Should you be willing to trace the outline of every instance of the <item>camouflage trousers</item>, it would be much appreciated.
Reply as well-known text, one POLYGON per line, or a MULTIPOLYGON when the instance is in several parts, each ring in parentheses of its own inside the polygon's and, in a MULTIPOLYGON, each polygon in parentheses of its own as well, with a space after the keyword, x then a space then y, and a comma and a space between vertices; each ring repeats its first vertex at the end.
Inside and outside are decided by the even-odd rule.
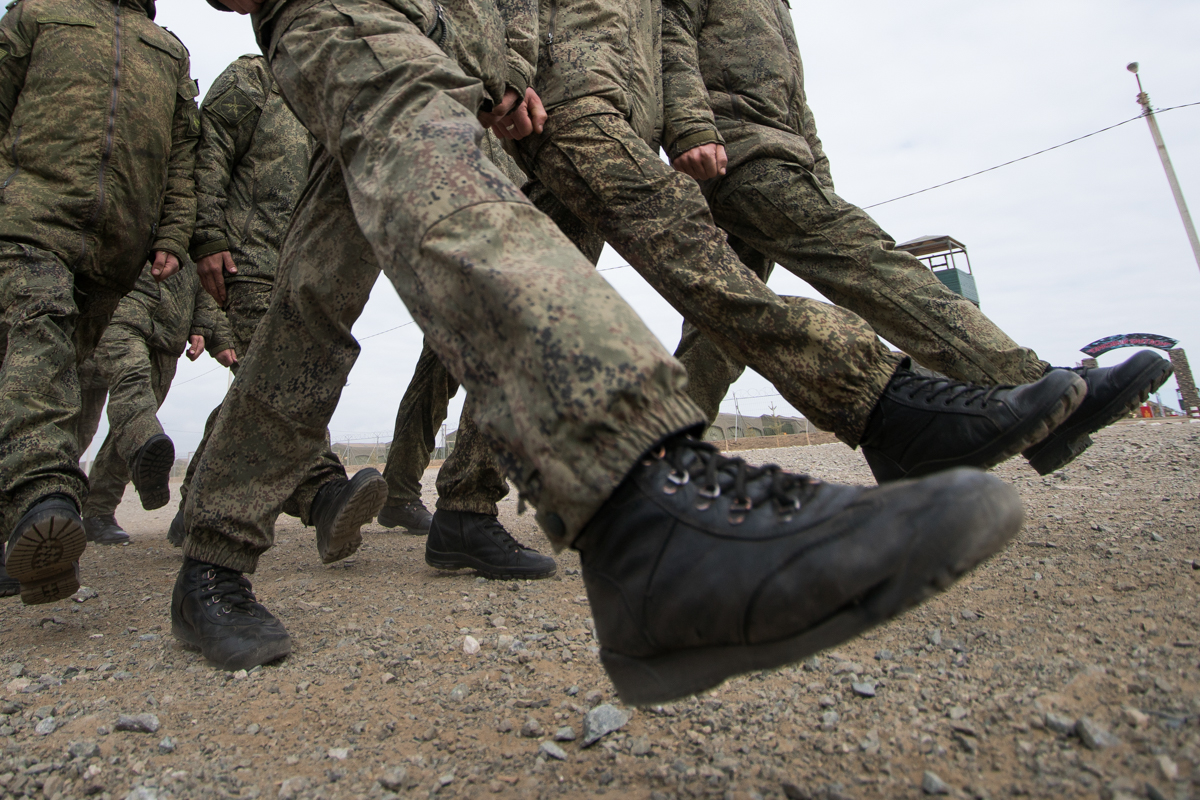
MULTIPOLYGON (((115 324, 107 328, 92 359, 97 377, 107 387, 109 431, 89 472, 90 491, 81 511, 85 518, 113 514, 119 505, 125 489, 130 480, 129 464, 140 448, 150 437, 163 431, 156 414, 166 397, 176 372, 179 356, 152 348, 142 333, 127 325, 115 324)), ((95 431, 101 410, 92 398, 84 407, 81 417, 81 429, 84 425, 95 431)))
POLYGON ((0 535, 6 538, 26 511, 40 499, 55 492, 71 497, 79 507, 87 496, 87 478, 79 467, 78 429, 81 399, 77 365, 91 355, 120 299, 120 293, 79 281, 56 254, 16 242, 0 242, 0 385, 0 535))
MULTIPOLYGON (((422 475, 429 464, 438 431, 446 417, 449 401, 457 392, 459 384, 447 371, 431 348, 425 344, 398 410, 394 434, 383 475, 388 485, 388 505, 399 505, 420 500, 422 475)), ((477 428, 472 417, 472 403, 469 396, 461 414, 454 448, 437 473, 438 510, 498 515, 497 502, 508 494, 508 486, 496 457, 477 428)))
POLYGON ((924 366, 957 379, 985 385, 1026 383, 1040 379, 1049 365, 1029 349, 1018 345, 967 299, 947 288, 915 257, 894 249, 895 242, 863 211, 821 185, 815 176, 797 163, 760 158, 742 165, 733 173, 711 182, 705 187, 716 223, 751 248, 804 280, 832 302, 850 310, 866 320, 876 332, 924 366))
MULTIPOLYGON (((241 358, 248 354, 256 330, 269 309, 274 284, 240 279, 227 284, 227 304, 224 310, 234 335, 235 351, 241 358)), ((327 481, 346 476, 340 461, 330 448, 327 434, 325 450, 309 465, 310 471, 300 482, 281 508, 283 513, 300 518, 304 525, 312 524, 310 511, 317 492, 327 481)), ((218 403, 207 418, 202 438, 190 460, 180 487, 180 505, 184 507, 195 471, 202 457, 223 405, 218 403)), ((231 368, 237 373, 238 363, 231 368)))
POLYGON ((483 132, 474 116, 484 97, 481 81, 467 76, 393 4, 382 0, 323 0, 284 5, 263 35, 272 70, 290 107, 322 146, 286 238, 273 300, 228 396, 193 480, 185 555, 249 572, 271 542, 275 515, 325 445, 325 430, 360 347, 349 332, 382 268, 447 370, 460 379, 476 404, 474 418, 519 490, 538 510, 537 520, 558 548, 570 544, 641 455, 659 440, 700 423, 702 415, 681 391, 687 376, 635 314, 541 213, 479 152, 483 132))
POLYGON ((598 238, 607 242, 689 321, 727 355, 754 368, 820 428, 831 430, 850 445, 856 446, 869 417, 900 361, 878 339, 869 325, 851 311, 804 298, 781 298, 739 260, 716 225, 696 181, 666 166, 620 115, 598 114, 555 125, 555 113, 569 120, 569 106, 552 112, 548 135, 517 143, 535 178, 598 238))

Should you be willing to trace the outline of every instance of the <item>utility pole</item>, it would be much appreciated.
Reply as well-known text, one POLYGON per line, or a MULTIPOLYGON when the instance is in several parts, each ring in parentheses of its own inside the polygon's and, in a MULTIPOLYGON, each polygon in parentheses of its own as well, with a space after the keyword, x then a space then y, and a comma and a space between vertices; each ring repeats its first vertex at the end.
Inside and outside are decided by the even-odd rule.
POLYGON ((1163 165, 1168 181, 1192 248, 1198 267, 1200 267, 1200 241, 1193 223, 1181 188, 1155 117, 1148 94, 1143 89, 1140 79, 1138 62, 1133 62, 1127 65, 1127 70, 1135 75, 1139 90, 1137 101, 1143 110, 1143 115, 1146 119, 1153 139, 1163 165))
POLYGON ((736 395, 734 391, 733 396, 735 404, 735 441, 740 437, 740 409, 736 395))

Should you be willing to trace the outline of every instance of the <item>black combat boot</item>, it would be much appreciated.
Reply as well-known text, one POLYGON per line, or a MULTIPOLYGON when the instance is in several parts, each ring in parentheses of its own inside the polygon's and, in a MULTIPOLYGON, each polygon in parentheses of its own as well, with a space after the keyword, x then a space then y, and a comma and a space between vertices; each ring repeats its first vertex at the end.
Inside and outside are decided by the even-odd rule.
POLYGON ((290 637, 281 622, 256 600, 249 580, 241 573, 230 569, 185 558, 174 587, 171 608, 172 634, 184 645, 201 651, 206 658, 226 670, 250 669, 288 655, 291 649, 290 637))
POLYGON ((171 521, 167 534, 167 539, 170 544, 177 548, 182 547, 186 536, 186 530, 184 508, 185 498, 181 498, 179 507, 176 514, 171 521))
POLYGON ((1169 361, 1150 351, 1142 351, 1119 365, 1102 368, 1079 367, 1067 370, 1080 376, 1087 384, 1087 396, 1077 410, 1046 438, 1023 452, 1038 474, 1046 475, 1065 466, 1091 445, 1091 434, 1123 418, 1140 405, 1172 375, 1173 367, 1169 361))
POLYGON ((912 368, 907 358, 893 376, 873 412, 860 443, 867 462, 878 482, 918 477, 961 465, 988 469, 1044 439, 1081 404, 1087 390, 1083 379, 1067 371, 1051 371, 1034 384, 984 387, 956 381, 928 370, 912 368))
POLYGON ((6 597, 15 596, 20 594, 20 582, 8 575, 2 563, 0 565, 0 597, 6 597))
POLYGON ((109 515, 89 517, 82 520, 88 542, 92 543, 109 545, 124 544, 130 541, 130 535, 121 528, 115 519, 115 515, 109 515))
POLYGON ((425 561, 434 568, 450 570, 469 568, 490 579, 537 579, 553 575, 557 569, 555 560, 517 542, 494 516, 476 513, 436 510, 427 541, 425 561))
POLYGON ((74 501, 65 495, 53 494, 40 500, 18 522, 5 547, 5 567, 8 574, 19 582, 22 601, 28 605, 54 602, 71 596, 80 586, 78 561, 87 545, 85 530, 74 501))
POLYGON ((153 510, 165 506, 170 500, 169 481, 175 458, 175 451, 172 441, 165 434, 159 433, 151 437, 137 452, 130 467, 130 472, 133 484, 139 495, 143 508, 147 510, 153 510))
POLYGON ((387 485, 381 474, 373 468, 360 469, 351 479, 337 478, 321 487, 312 503, 310 519, 315 526, 318 551, 323 563, 332 563, 348 557, 357 551, 362 542, 361 527, 370 522, 377 516, 387 498, 387 485))
POLYGON ((871 488, 831 485, 770 466, 756 468, 723 456, 707 444, 679 435, 640 461, 576 539, 605 668, 624 702, 641 705, 662 703, 712 688, 726 679, 748 671, 775 668, 846 641, 938 593, 1001 548, 1020 529, 1023 513, 1017 492, 995 477, 973 469, 957 469, 916 481, 897 482, 871 488))
POLYGON ((391 528, 402 527, 412 534, 419 535, 428 534, 434 517, 427 509, 421 500, 411 502, 385 505, 378 514, 378 523, 385 528, 391 528))

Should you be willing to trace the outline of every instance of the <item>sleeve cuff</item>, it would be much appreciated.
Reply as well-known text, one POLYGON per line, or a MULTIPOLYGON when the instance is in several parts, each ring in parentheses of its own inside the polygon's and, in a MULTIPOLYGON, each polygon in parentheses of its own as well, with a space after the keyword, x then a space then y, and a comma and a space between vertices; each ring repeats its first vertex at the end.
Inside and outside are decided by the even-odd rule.
POLYGON ((668 154, 672 159, 676 158, 690 150, 702 145, 715 143, 724 145, 723 139, 715 129, 708 129, 690 134, 679 138, 674 141, 669 149, 668 154))
POLYGON ((522 99, 524 97, 527 90, 531 85, 531 80, 518 65, 519 59, 510 59, 506 83, 507 88, 514 89, 522 99))
POLYGON ((229 250, 228 240, 224 237, 220 237, 198 245, 194 245, 191 249, 191 257, 193 261, 198 261, 203 258, 218 253, 229 250))
POLYGON ((173 239, 159 239, 152 246, 152 251, 161 251, 169 253, 176 256, 182 262, 188 259, 188 249, 173 239))

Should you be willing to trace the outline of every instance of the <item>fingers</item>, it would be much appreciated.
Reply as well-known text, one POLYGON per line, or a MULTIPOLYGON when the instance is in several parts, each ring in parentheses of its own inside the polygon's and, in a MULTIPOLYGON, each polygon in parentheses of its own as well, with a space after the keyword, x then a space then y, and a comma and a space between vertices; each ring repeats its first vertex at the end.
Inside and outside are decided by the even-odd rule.
POLYGON ((231 348, 220 352, 215 357, 218 362, 225 367, 229 368, 238 363, 236 352, 231 348))
POLYGON ((223 270, 232 275, 236 275, 238 271, 235 262, 233 261, 231 253, 229 251, 225 251, 221 254, 223 258, 223 270))
POLYGON ((173 255, 164 251, 155 251, 155 254, 151 269, 152 276, 157 282, 161 282, 177 272, 179 268, 179 260, 173 255))
POLYGON ((540 97, 532 87, 526 90, 525 103, 533 128, 533 132, 539 134, 543 132, 544 126, 548 116, 540 97))
POLYGON ((186 355, 190 361, 194 361, 199 357, 203 350, 205 341, 203 336, 193 335, 189 337, 189 346, 186 355))
POLYGON ((197 271, 201 284, 207 293, 223 308, 226 303, 226 291, 224 281, 224 271, 229 268, 227 264, 233 264, 231 256, 227 251, 204 257, 197 262, 197 271))

